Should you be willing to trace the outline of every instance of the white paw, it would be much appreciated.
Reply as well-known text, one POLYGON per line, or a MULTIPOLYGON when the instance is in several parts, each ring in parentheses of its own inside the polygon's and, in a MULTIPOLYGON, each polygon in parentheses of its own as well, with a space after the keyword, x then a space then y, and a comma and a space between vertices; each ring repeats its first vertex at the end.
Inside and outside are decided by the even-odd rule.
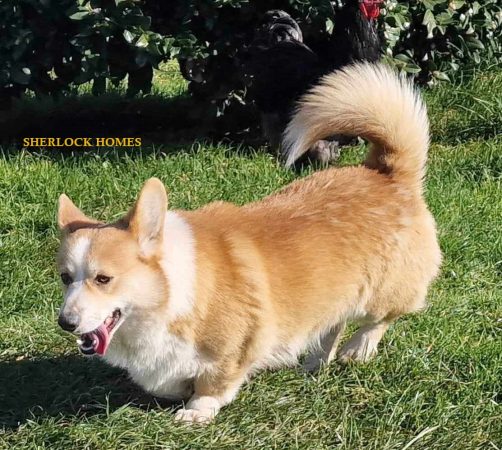
POLYGON ((215 409, 179 409, 175 415, 174 420, 180 422, 189 423, 208 424, 214 419, 215 415, 215 409))
POLYGON ((365 345, 361 345, 361 343, 351 343, 350 341, 344 346, 343 346, 338 355, 338 360, 342 363, 346 364, 350 362, 366 362, 376 355, 377 351, 376 347, 365 345))

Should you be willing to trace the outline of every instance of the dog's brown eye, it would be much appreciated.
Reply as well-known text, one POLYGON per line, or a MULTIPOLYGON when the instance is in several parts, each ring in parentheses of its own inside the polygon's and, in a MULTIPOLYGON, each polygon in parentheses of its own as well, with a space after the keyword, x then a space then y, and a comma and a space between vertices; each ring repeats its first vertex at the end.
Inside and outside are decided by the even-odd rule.
POLYGON ((96 283, 101 284, 106 284, 110 282, 111 278, 111 277, 105 275, 99 274, 95 277, 95 279, 96 283))
POLYGON ((64 285, 68 285, 72 283, 73 280, 71 276, 67 273, 61 273, 61 279, 64 285))

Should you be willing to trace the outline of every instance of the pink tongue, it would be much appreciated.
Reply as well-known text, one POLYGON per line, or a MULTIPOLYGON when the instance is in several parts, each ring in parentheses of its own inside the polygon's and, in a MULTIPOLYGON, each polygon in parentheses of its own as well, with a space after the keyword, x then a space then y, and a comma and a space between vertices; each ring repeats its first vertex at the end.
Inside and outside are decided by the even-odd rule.
POLYGON ((110 340, 110 338, 107 327, 103 323, 101 326, 91 333, 89 333, 90 337, 96 342, 93 345, 95 352, 101 355, 104 355, 108 347, 110 340))

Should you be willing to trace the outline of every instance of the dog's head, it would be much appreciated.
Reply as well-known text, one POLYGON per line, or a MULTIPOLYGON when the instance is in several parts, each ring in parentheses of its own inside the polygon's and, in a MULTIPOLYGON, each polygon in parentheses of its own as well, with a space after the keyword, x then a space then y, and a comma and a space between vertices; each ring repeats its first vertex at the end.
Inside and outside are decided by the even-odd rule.
POLYGON ((167 195, 164 187, 158 179, 152 178, 145 183, 134 206, 126 216, 114 224, 104 224, 87 217, 64 194, 59 197, 58 224, 61 231, 61 242, 57 260, 64 293, 64 302, 61 309, 58 322, 63 329, 80 336, 79 347, 84 354, 104 354, 113 336, 131 314, 141 309, 155 307, 165 299, 166 281, 158 262, 162 244, 167 205, 167 195))

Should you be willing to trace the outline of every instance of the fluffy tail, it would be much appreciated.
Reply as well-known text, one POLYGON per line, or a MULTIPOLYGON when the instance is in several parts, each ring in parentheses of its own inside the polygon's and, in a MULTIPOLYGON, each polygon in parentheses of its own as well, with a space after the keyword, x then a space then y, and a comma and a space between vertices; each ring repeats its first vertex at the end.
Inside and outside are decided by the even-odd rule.
POLYGON ((321 82, 302 98, 297 111, 286 129, 283 139, 283 152, 286 159, 286 163, 289 167, 318 140, 337 134, 360 136, 372 142, 365 165, 386 174, 420 191, 424 174, 429 142, 429 126, 426 109, 418 93, 410 82, 394 73, 390 68, 381 64, 358 63, 347 67, 323 78, 321 82))

